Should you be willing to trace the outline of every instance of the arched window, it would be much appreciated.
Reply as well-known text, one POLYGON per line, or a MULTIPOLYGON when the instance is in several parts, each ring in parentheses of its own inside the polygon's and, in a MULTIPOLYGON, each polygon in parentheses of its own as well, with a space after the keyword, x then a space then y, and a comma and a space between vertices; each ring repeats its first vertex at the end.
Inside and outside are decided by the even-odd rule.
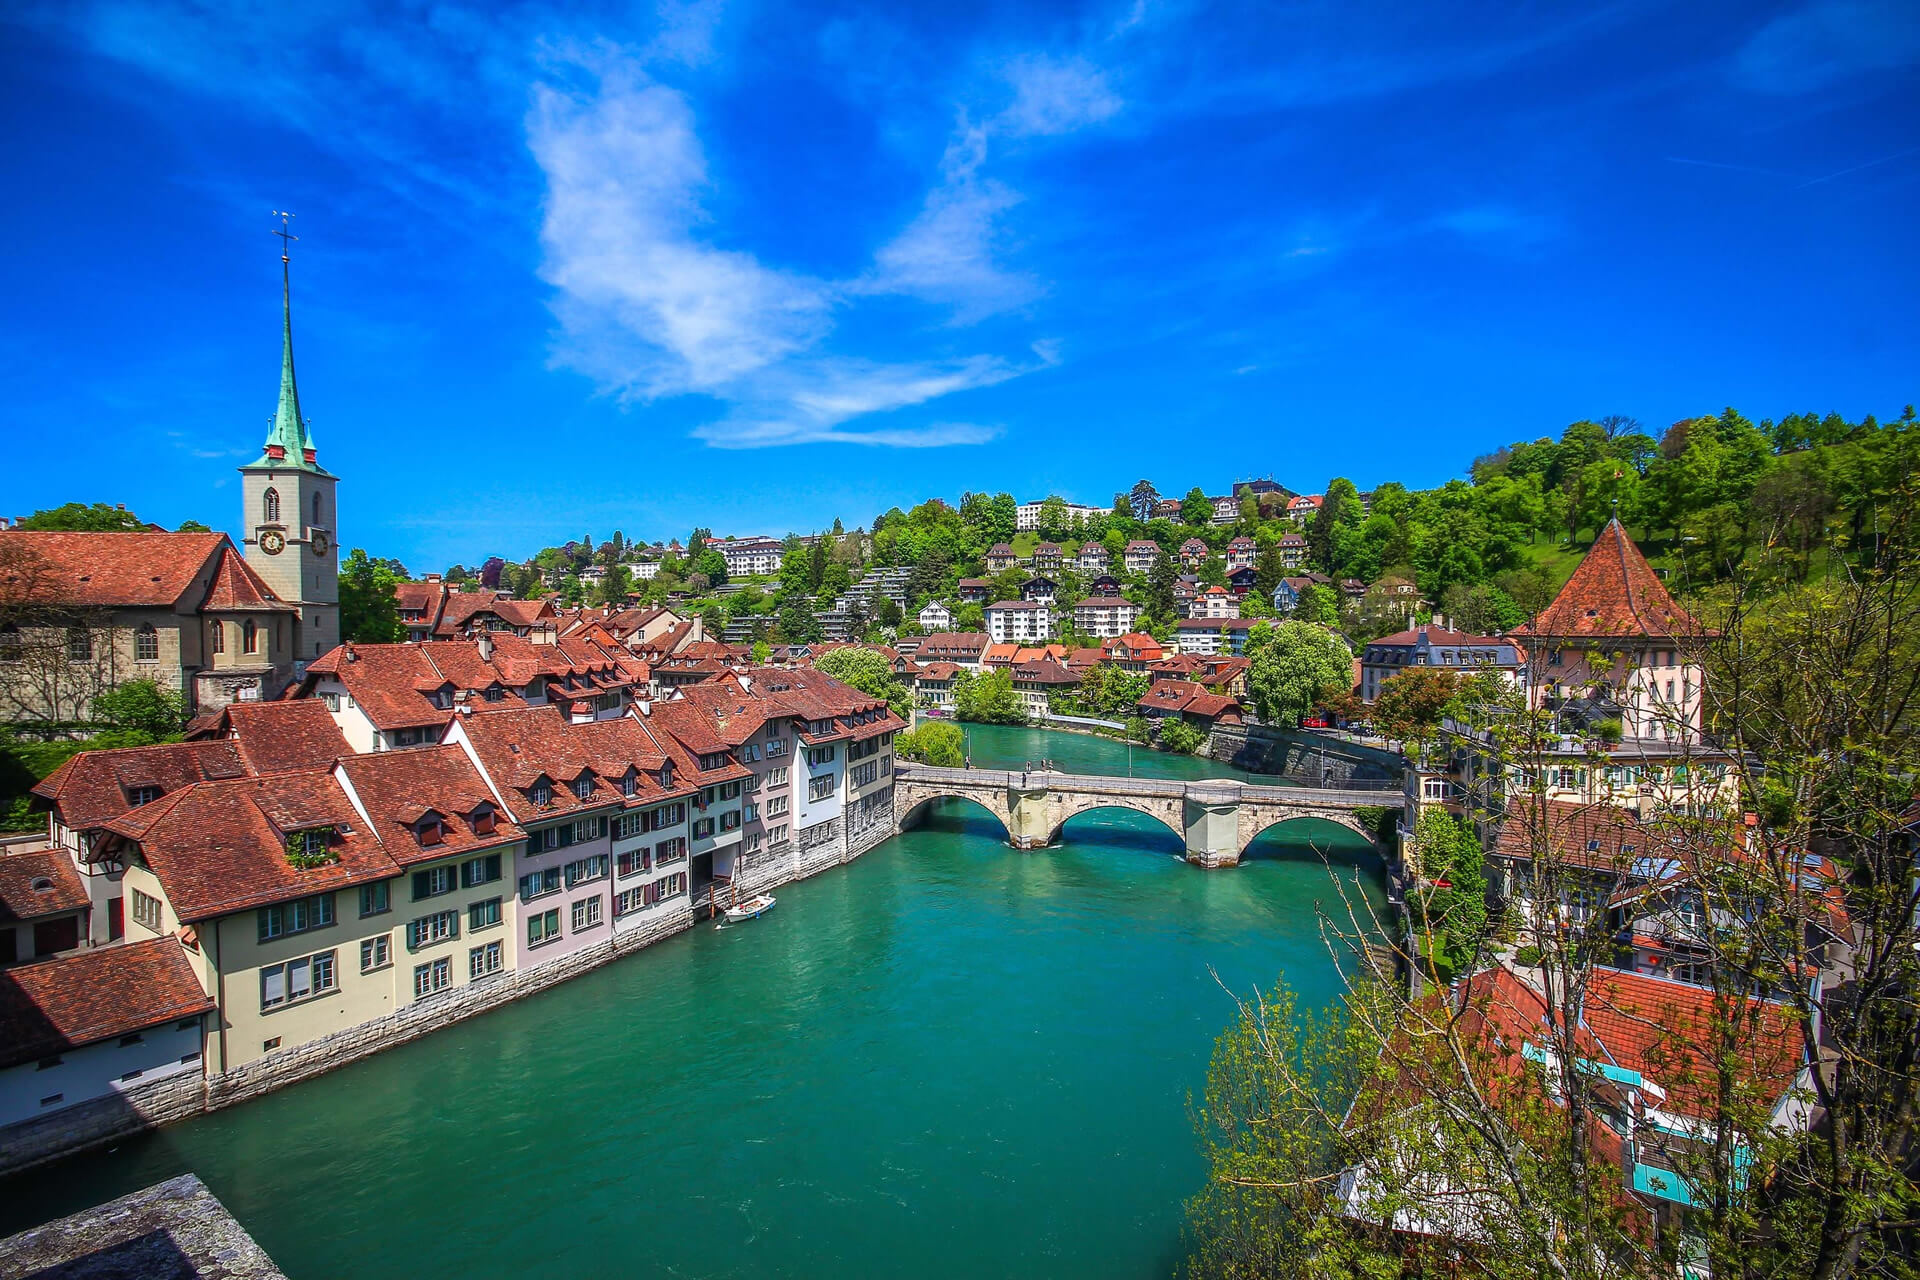
POLYGON ((321 495, 316 492, 312 498, 312 524, 316 526, 320 525, 322 521, 322 504, 321 495))
POLYGON ((276 524, 280 522, 280 497, 276 488, 270 486, 264 493, 262 499, 262 517, 263 523, 276 524))
POLYGON ((248 654, 256 654, 259 650, 259 638, 258 629, 254 620, 248 619, 244 624, 242 629, 243 651, 248 654))
POLYGON ((155 662, 159 659, 159 641, 156 629, 151 624, 143 623, 135 630, 134 643, 135 657, 137 661, 155 662))
POLYGON ((225 650, 225 627, 222 621, 215 620, 211 624, 211 652, 215 654, 223 654, 225 650))

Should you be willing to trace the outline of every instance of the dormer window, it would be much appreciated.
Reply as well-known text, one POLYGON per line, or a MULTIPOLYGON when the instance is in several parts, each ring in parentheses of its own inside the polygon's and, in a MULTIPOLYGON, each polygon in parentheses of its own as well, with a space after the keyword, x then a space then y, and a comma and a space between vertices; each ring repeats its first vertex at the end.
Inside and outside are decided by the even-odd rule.
POLYGON ((421 846, 435 846, 444 842, 445 834, 443 823, 438 816, 430 816, 421 820, 416 826, 416 837, 421 846))
POLYGON ((576 797, 581 800, 589 799, 593 789, 593 782, 590 775, 584 775, 574 782, 573 791, 576 797))
POLYGON ((128 789, 127 795, 130 806, 137 807, 152 803, 161 798, 163 793, 161 787, 150 785, 144 785, 128 789))
POLYGON ((531 799, 536 806, 544 807, 552 803, 552 791, 550 785, 543 780, 534 784, 531 790, 531 799))
POLYGON ((430 697, 433 707, 444 710, 451 709, 453 702, 453 693, 449 690, 436 690, 430 697))
POLYGON ((491 685, 483 692, 483 696, 486 701, 493 702, 503 701, 504 691, 499 685, 491 685))
POLYGON ((623 795, 630 797, 637 793, 637 773, 630 769, 621 779, 621 790, 623 795))
POLYGON ((496 829, 497 819, 494 809, 490 806, 482 805, 471 814, 471 824, 475 833, 483 835, 490 834, 496 829))
POLYGON ((332 846, 334 832, 332 827, 318 827, 291 831, 286 838, 286 850, 289 862, 297 868, 303 869, 322 865, 334 860, 335 856, 332 846))

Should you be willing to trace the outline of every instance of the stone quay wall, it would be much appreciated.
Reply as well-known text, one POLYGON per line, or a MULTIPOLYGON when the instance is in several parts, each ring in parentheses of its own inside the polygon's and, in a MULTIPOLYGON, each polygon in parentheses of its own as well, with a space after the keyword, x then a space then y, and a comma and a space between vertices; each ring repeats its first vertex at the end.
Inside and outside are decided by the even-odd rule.
MULTIPOLYGON (((0 1128, 0 1174, 12 1173, 110 1143, 139 1132, 246 1101, 407 1042, 556 985, 692 927, 706 908, 681 907, 635 929, 535 968, 518 970, 425 999, 386 1016, 256 1060, 211 1078, 186 1072, 0 1128)), ((739 876, 742 894, 763 892, 853 861, 899 832, 891 816, 802 852, 796 846, 749 864, 739 876)))

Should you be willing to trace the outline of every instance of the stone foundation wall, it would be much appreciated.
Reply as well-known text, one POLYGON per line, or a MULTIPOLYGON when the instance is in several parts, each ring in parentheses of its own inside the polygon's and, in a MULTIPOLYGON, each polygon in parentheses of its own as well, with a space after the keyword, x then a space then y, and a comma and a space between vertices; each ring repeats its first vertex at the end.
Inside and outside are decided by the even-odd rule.
MULTIPOLYGON (((433 1032, 556 985, 691 927, 697 916, 685 906, 632 931, 541 965, 454 989, 375 1020, 259 1059, 214 1077, 185 1073, 0 1128, 0 1174, 15 1172, 204 1112, 244 1102, 433 1032)), ((767 891, 847 863, 878 846, 899 831, 894 821, 880 821, 802 852, 796 847, 748 866, 741 874, 740 890, 743 895, 767 891)))

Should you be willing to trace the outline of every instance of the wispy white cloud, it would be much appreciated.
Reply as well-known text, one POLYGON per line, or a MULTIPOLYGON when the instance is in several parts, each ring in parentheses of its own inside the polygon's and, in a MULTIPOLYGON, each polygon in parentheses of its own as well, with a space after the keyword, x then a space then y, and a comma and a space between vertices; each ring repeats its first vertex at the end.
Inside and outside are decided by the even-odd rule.
MULTIPOLYGON (((541 275, 556 291, 551 305, 560 324, 553 360, 591 378, 605 390, 631 402, 700 392, 731 407, 693 434, 712 445, 730 448, 837 442, 907 447, 981 443, 998 433, 997 427, 951 422, 922 426, 864 420, 1010 379, 1027 370, 992 355, 885 363, 827 350, 836 310, 875 292, 959 297, 987 292, 994 268, 964 247, 991 215, 965 206, 981 152, 957 143, 927 209, 941 212, 916 240, 896 240, 869 275, 854 284, 830 282, 765 264, 752 254, 705 242, 709 177, 691 109, 683 94, 651 80, 632 62, 602 59, 588 89, 538 85, 527 120, 528 144, 547 181, 541 275)), ((974 184, 970 196, 989 206, 1000 197, 974 184)))
POLYGON ((1011 60, 1004 71, 1015 98, 995 120, 996 128, 1014 136, 1049 136, 1065 134, 1107 120, 1122 110, 1123 100, 1110 86, 1107 73, 1083 57, 1057 58, 1027 54, 1011 60))
POLYGON ((1767 94, 1798 94, 1813 91, 1848 76, 1866 72, 1893 70, 1920 64, 1920 9, 1908 0, 1821 0, 1768 21, 1741 47, 1732 64, 1733 80, 1746 89, 1767 94))
POLYGON ((544 84, 537 87, 527 123, 528 144, 547 181, 541 276, 558 290, 554 306, 564 332, 557 358, 621 395, 644 398, 718 389, 812 345, 826 331, 833 294, 824 283, 766 268, 749 254, 712 247, 696 240, 693 229, 705 219, 699 200, 707 181, 706 165, 685 97, 627 66, 610 69, 591 94, 572 93, 544 84))
POLYGON ((941 180, 927 195, 921 211, 897 237, 877 251, 874 269, 858 286, 864 292, 903 294, 956 307, 955 321, 963 323, 1027 302, 1041 292, 1033 278, 1004 269, 997 261, 1000 216, 1020 202, 1020 195, 1002 183, 980 175, 987 156, 987 129, 967 122, 964 115, 941 161, 941 180))

